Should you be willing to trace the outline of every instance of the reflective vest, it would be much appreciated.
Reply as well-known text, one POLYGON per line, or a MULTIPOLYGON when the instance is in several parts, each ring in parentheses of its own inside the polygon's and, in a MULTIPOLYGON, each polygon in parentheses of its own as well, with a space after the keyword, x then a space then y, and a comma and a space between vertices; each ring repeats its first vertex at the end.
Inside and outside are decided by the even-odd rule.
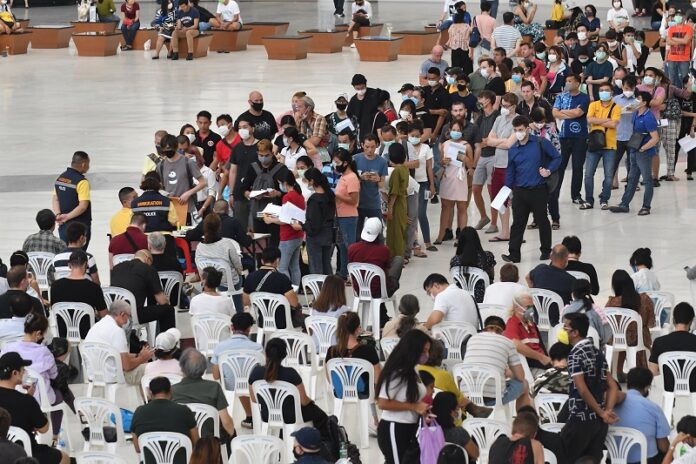
MULTIPOLYGON (((77 190, 78 183, 86 179, 84 175, 70 167, 57 178, 54 184, 55 191, 59 204, 61 213, 66 214, 70 212, 79 205, 79 200, 77 190)), ((84 213, 79 216, 72 219, 86 224, 90 224, 92 219, 91 214, 91 202, 88 202, 88 206, 84 213)))
POLYGON ((140 213, 145 215, 147 219, 146 232, 167 231, 171 231, 175 228, 169 223, 168 218, 170 206, 170 199, 156 191, 148 190, 140 196, 133 200, 131 206, 133 213, 140 213))

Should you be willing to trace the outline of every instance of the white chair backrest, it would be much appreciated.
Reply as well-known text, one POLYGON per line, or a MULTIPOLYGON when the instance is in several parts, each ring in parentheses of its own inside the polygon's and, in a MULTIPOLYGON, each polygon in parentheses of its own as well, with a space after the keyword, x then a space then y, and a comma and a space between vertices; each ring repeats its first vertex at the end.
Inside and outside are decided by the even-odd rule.
MULTIPOLYGON (((651 299, 653 301, 655 318, 655 327, 661 327, 661 316, 664 311, 672 310, 675 304, 675 296, 671 292, 659 291, 647 291, 646 293, 651 299)), ((672 321, 669 321, 673 325, 672 321)))
POLYGON ((254 292, 250 294, 250 310, 254 316, 255 320, 259 321, 259 314, 263 319, 263 327, 259 327, 265 332, 272 333, 278 330, 275 317, 277 311, 283 311, 285 316, 286 326, 290 329, 292 326, 290 308, 290 304, 285 296, 277 294, 265 292, 254 292))
POLYGON ((15 426, 10 426, 7 435, 7 440, 14 443, 18 444, 24 448, 25 452, 28 457, 32 457, 32 450, 31 441, 29 435, 25 430, 15 426))
POLYGON ((268 414, 268 425, 272 428, 282 428, 284 425, 289 424, 283 414, 283 405, 288 398, 293 400, 295 424, 302 424, 303 417, 300 407, 300 399, 299 392, 296 386, 290 383, 282 381, 275 381, 270 383, 263 380, 258 380, 251 385, 258 404, 263 404, 267 408, 268 414))
POLYGON ((228 372, 232 373, 234 380, 234 392, 238 395, 247 396, 249 393, 248 377, 255 366, 265 364, 265 357, 263 353, 259 351, 245 350, 233 350, 221 353, 218 357, 218 364, 221 378, 220 379, 223 389, 227 389, 227 386, 231 384, 228 380, 228 372))
POLYGON ((496 402, 497 406, 502 406, 502 379, 499 373, 486 366, 485 366, 460 363, 453 367, 453 375, 456 383, 460 389, 471 401, 480 406, 484 406, 484 393, 487 387, 494 386, 496 402))
POLYGON ((91 446, 106 446, 107 444, 103 431, 105 426, 115 427, 117 435, 117 441, 115 445, 125 443, 124 432, 121 413, 119 407, 115 404, 105 399, 98 398, 78 397, 74 403, 77 414, 85 419, 89 428, 89 438, 86 442, 91 446))
POLYGON ((25 334, 21 333, 19 334, 11 334, 0 337, 0 351, 4 351, 6 345, 22 340, 24 335, 25 334))
POLYGON ((139 322, 137 314, 137 302, 133 293, 129 290, 123 288, 110 286, 111 287, 103 287, 102 290, 107 308, 115 301, 124 300, 130 304, 131 308, 131 318, 134 325, 139 325, 139 322))
POLYGON ((314 342, 311 336, 305 333, 284 329, 286 330, 280 330, 274 333, 271 338, 280 338, 286 343, 287 351, 287 355, 282 364, 287 367, 318 366, 318 359, 317 354, 314 348, 314 342))
MULTIPOLYGON (((60 268, 58 270, 54 270, 54 281, 56 281, 60 279, 68 277, 70 274, 70 269, 60 268)), ((88 275, 84 278, 91 280, 91 279, 88 275)))
POLYGON ((223 273, 223 275, 225 278, 223 282, 230 291, 233 291, 232 284, 234 280, 232 270, 228 261, 223 259, 215 258, 208 258, 200 257, 196 256, 195 262, 200 274, 200 272, 207 267, 212 267, 223 273))
POLYGON ((692 352, 688 352, 675 351, 661 354, 658 358, 658 363, 661 377, 664 383, 665 375, 665 370, 671 371, 674 381, 674 393, 679 396, 685 396, 691 394, 690 385, 690 378, 693 371, 696 366, 696 353, 692 352))
POLYGON ((540 393, 534 398, 535 405, 540 418, 552 423, 558 422, 558 414, 565 403, 568 399, 568 394, 540 393))
POLYGON ((536 288, 530 288, 529 292, 532 297, 534 305, 538 314, 538 320, 537 325, 540 331, 547 331, 551 329, 549 314, 550 307, 555 303, 558 307, 559 315, 565 305, 561 297, 555 292, 548 290, 536 288))
POLYGON ((617 348, 624 349, 628 348, 627 335, 627 331, 632 323, 636 324, 638 339, 638 346, 643 346, 642 327, 642 319, 639 313, 631 309, 612 307, 605 307, 605 314, 613 335, 613 340, 612 347, 617 348))
MULTIPOLYGON (((48 396, 47 387, 46 383, 43 376, 36 370, 33 368, 28 366, 24 368, 27 377, 31 379, 35 384, 35 388, 39 395, 39 399, 38 401, 42 411, 48 411, 51 407, 51 403, 48 396)), ((16 387, 21 389, 21 386, 16 387)))
POLYGON ((557 459, 554 453, 548 449, 544 448, 544 460, 545 464, 557 464, 557 459))
POLYGON ((302 277, 301 282, 301 286, 304 292, 305 298, 308 307, 311 303, 310 300, 310 296, 312 297, 312 301, 316 299, 320 293, 321 287, 323 283, 327 276, 322 274, 309 274, 302 277))
POLYGON ((337 391, 342 391, 341 400, 347 403, 357 403, 359 400, 359 394, 366 394, 368 400, 374 399, 374 366, 365 360, 356 358, 333 358, 327 362, 326 367, 335 399, 337 391), (360 387, 359 382, 362 378, 363 386, 362 391, 359 391, 360 387), (367 380, 363 377, 367 373, 367 380), (335 383, 340 381, 340 386, 335 383))
POLYGON ((183 448, 185 452, 186 458, 185 462, 189 462, 192 452, 192 444, 189 437, 180 433, 170 432, 149 432, 138 436, 138 440, 141 450, 142 462, 147 463, 152 462, 146 459, 149 453, 154 459, 156 464, 174 464, 175 457, 178 451, 183 448))
POLYGON ((463 426, 477 444, 479 448, 483 462, 487 462, 488 455, 488 451, 495 440, 501 435, 511 435, 511 427, 507 423, 491 419, 483 418, 471 418, 463 422, 463 426))
POLYGON ((165 377, 169 380, 171 385, 178 384, 184 378, 180 375, 172 374, 166 374, 144 375, 141 379, 140 384, 143 395, 147 402, 150 398, 149 384, 154 378, 159 377, 165 377))
POLYGON ((380 344, 385 361, 389 356, 401 339, 397 338, 380 338, 380 344))
POLYGON ((373 279, 379 279, 380 297, 387 298, 386 281, 386 277, 383 269, 373 264, 361 263, 349 263, 347 267, 350 277, 358 284, 353 286, 354 297, 364 301, 373 301, 371 286, 373 279))
POLYGON ((478 305, 479 311, 481 318, 481 322, 485 323, 486 319, 491 316, 495 316, 499 317, 505 321, 509 318, 510 312, 510 308, 503 305, 495 304, 490 304, 480 303, 478 305))
POLYGON ((320 360, 325 359, 328 349, 336 343, 337 318, 330 316, 323 316, 316 315, 305 318, 305 324, 308 334, 311 335, 315 343, 317 352, 320 360))
POLYGON ((172 305, 179 306, 180 298, 180 294, 184 281, 183 276, 181 273, 173 271, 162 271, 157 273, 162 284, 163 290, 172 305))
POLYGON ((29 259, 29 270, 32 271, 41 290, 48 290, 49 287, 48 276, 49 271, 53 265, 53 261, 55 257, 54 253, 44 252, 29 252, 27 255, 29 259))
POLYGON ((214 407, 206 404, 198 403, 187 403, 186 406, 193 411, 196 419, 199 437, 203 437, 203 429, 207 422, 212 421, 213 427, 213 436, 218 437, 220 436, 220 422, 218 410, 214 407))
POLYGON ((85 377, 95 385, 104 386, 113 383, 125 384, 125 380, 120 353, 115 348, 108 344, 97 342, 83 342, 80 347, 85 369, 85 377))
POLYGON ((561 430, 565 425, 565 423, 542 423, 539 427, 546 431, 555 433, 559 433, 561 430))
MULTIPOLYGON (((548 348, 557 342, 558 342, 558 335, 563 328, 563 322, 560 322, 549 331, 548 340, 548 348)), ((592 338, 594 346, 598 349, 600 349, 600 337, 597 331, 594 327, 590 326, 588 328, 588 338, 592 338)))
POLYGON ((484 289, 490 285, 490 280, 488 274, 480 268, 468 266, 455 266, 450 269, 450 275, 458 286, 470 293, 473 297, 476 286, 479 282, 483 282, 484 289))
POLYGON ((231 456, 228 464, 273 464, 285 462, 285 446, 282 440, 278 437, 266 435, 239 435, 231 441, 231 456))
POLYGON ((86 452, 77 453, 76 458, 77 464, 127 464, 126 460, 120 456, 107 452, 90 451, 86 452))
POLYGON ((128 253, 125 253, 121 254, 117 254, 113 256, 112 260, 113 266, 115 266, 119 264, 124 262, 133 260, 135 256, 135 254, 128 253))
POLYGON ((571 275, 577 280, 586 280, 587 282, 591 282, 591 280, 588 274, 581 271, 575 271, 567 270, 566 272, 571 275))
POLYGON ((50 314, 52 325, 56 331, 54 336, 61 336, 66 337, 71 344, 79 344, 82 340, 80 333, 80 325, 83 319, 87 317, 90 329, 94 325, 95 319, 94 309, 89 304, 76 302, 60 302, 52 305, 50 314), (58 334, 58 319, 62 320, 67 329, 67 334, 58 334))
POLYGON ((462 361, 462 356, 461 349, 464 342, 467 338, 477 333, 476 328, 470 324, 465 322, 442 322, 432 327, 432 334, 434 338, 442 341, 446 349, 447 353, 446 359, 452 361, 462 361))
POLYGON ((633 428, 625 427, 610 426, 605 441, 605 445, 612 463, 613 464, 628 464, 628 454, 634 446, 640 446, 640 464, 647 464, 647 442, 645 436, 639 431, 633 428))
POLYGON ((231 321, 228 315, 214 313, 196 315, 191 317, 191 325, 194 337, 196 348, 202 353, 209 357, 212 356, 214 350, 220 341, 230 337, 231 335, 231 321))

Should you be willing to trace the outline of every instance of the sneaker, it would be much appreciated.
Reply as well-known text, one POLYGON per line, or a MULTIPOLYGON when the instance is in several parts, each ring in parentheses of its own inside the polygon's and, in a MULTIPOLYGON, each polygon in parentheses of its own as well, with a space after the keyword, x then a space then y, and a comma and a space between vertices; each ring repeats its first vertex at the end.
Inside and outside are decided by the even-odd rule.
POLYGON ((600 204, 601 210, 608 210, 609 208, 609 207, 608 203, 604 202, 601 202, 600 204))
POLYGON ((628 213, 630 208, 622 206, 618 205, 620 206, 613 206, 609 207, 609 210, 614 213, 628 213))
POLYGON ((188 53, 186 57, 186 60, 189 61, 193 60, 193 55, 192 53, 188 53))
POLYGON ((242 421, 241 422, 241 426, 244 428, 249 429, 253 429, 253 421, 251 417, 247 417, 242 421))
POLYGON ((350 48, 356 48, 356 47, 355 43, 351 43, 350 48))
POLYGON ((502 254, 501 257, 503 261, 511 263, 519 263, 520 261, 520 259, 515 259, 509 255, 502 254))
POLYGON ((650 213, 650 209, 648 208, 641 208, 639 212, 638 211, 638 216, 642 216, 649 215, 650 213))
POLYGON ((660 187, 660 183, 658 179, 653 179, 653 187, 660 187))
POLYGON ((484 227, 490 223, 490 218, 486 217, 482 218, 481 218, 474 228, 477 230, 481 230, 484 227))
POLYGON ((171 60, 177 60, 179 59, 178 52, 174 52, 171 57, 171 60))
POLYGON ((583 200, 580 198, 574 198, 576 199, 572 199, 572 203, 574 204, 578 204, 578 205, 582 204, 583 200))
POLYGON ((527 225, 527 229, 530 230, 534 230, 538 228, 538 225, 534 222, 530 223, 532 224, 527 225))
POLYGON ((584 210, 593 209, 593 205, 581 200, 579 208, 580 210, 584 210))

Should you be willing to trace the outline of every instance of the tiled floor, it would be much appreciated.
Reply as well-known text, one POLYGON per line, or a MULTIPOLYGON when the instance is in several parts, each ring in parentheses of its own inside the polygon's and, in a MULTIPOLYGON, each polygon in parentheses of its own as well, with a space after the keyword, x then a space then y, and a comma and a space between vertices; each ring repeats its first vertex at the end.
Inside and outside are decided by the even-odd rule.
MULTIPOLYGON (((249 90, 260 89, 265 97, 266 107, 276 114, 287 110, 292 92, 305 89, 317 104, 317 109, 322 115, 333 110, 331 102, 339 92, 353 93, 349 84, 352 73, 365 73, 371 86, 385 88, 394 94, 402 83, 416 81, 419 65, 424 57, 403 56, 393 63, 361 63, 355 50, 347 49, 336 55, 310 55, 306 61, 269 62, 262 47, 251 45, 247 51, 229 54, 210 54, 207 58, 190 62, 152 61, 142 52, 127 52, 111 58, 78 58, 72 47, 68 50, 30 50, 28 55, 0 58, 0 108, 2 112, 0 164, 0 257, 7 258, 35 228, 33 218, 38 209, 50 206, 52 179, 63 170, 75 150, 86 150, 92 157, 93 242, 89 250, 96 255, 103 277, 107 277, 106 238, 108 219, 119 207, 116 192, 124 185, 137 186, 143 156, 152 150, 153 133, 160 128, 175 132, 201 109, 238 116, 245 108, 249 90)), ((694 184, 683 179, 684 155, 676 169, 682 181, 665 183, 655 191, 652 216, 636 217, 642 191, 636 196, 631 214, 617 215, 597 210, 579 211, 570 202, 566 184, 561 198, 562 228, 552 235, 557 243, 567 234, 579 235, 584 245, 583 259, 597 265, 601 286, 598 304, 604 304, 610 292, 610 276, 616 268, 628 269, 628 259, 635 247, 650 246, 663 289, 675 293, 678 301, 692 298, 682 268, 696 261, 692 232, 696 224, 694 184)), ((331 15, 329 3, 241 3, 245 20, 272 20, 281 15, 292 20, 292 30, 324 25, 317 18, 331 15)), ((446 272, 454 249, 449 241, 426 259, 415 258, 404 271, 398 296, 412 292, 420 298, 424 319, 432 305, 422 290, 422 281, 429 272, 446 272)), ((438 4, 376 4, 380 21, 411 28, 434 21, 441 11, 438 4)), ((75 7, 33 8, 26 12, 34 24, 67 22, 75 16, 75 7)), ((525 273, 538 263, 537 234, 527 233, 520 268, 525 273)), ((489 236, 481 234, 485 248, 493 251, 500 264, 500 254, 506 252, 505 245, 487 243, 489 236)), ((437 232, 438 205, 429 206, 433 234, 437 232)), ((380 460, 374 440, 367 460, 380 460)), ((152 16, 153 3, 144 4, 145 18, 152 16)), ((470 223, 479 220, 473 206, 470 210, 470 223)), ((132 394, 123 405, 135 406, 132 394)), ((617 202, 620 191, 613 191, 612 203, 617 202)))

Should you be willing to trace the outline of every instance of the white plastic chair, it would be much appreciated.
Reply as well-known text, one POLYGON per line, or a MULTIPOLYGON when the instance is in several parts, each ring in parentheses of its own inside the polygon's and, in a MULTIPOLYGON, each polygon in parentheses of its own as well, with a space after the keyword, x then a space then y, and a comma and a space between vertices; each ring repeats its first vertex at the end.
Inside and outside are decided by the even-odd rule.
MULTIPOLYGON (((484 290, 490 285, 490 280, 488 274, 480 268, 468 266, 455 266, 450 269, 450 274, 457 286, 470 293, 474 298, 476 286, 481 282, 483 282, 484 290)), ((481 303, 482 302, 477 301, 477 303, 481 303)))
MULTIPOLYGON (((548 334, 548 347, 550 347, 558 341, 558 335, 563 328, 563 322, 560 322, 550 330, 548 334)), ((600 349, 600 337, 597 331, 594 327, 590 326, 589 325, 587 337, 592 339, 594 346, 598 349, 600 349)))
POLYGON ((432 327, 432 334, 434 338, 442 341, 446 349, 447 356, 445 360, 448 364, 454 364, 462 361, 462 346, 469 337, 477 333, 476 328, 470 324, 465 322, 442 322, 432 327))
POLYGON ((16 426, 10 426, 7 435, 7 441, 15 443, 23 447, 27 456, 28 457, 32 457, 32 450, 30 437, 28 433, 23 429, 16 426))
POLYGON ((303 290, 306 304, 306 308, 310 308, 312 303, 318 296, 320 292, 322 286, 327 276, 322 274, 309 274, 302 277, 301 282, 301 286, 303 290), (310 302, 310 295, 313 298, 310 302))
POLYGON ((637 366, 637 352, 646 350, 643 339, 642 324, 642 319, 639 313, 631 309, 611 307, 605 307, 605 314, 613 335, 613 340, 612 345, 606 345, 605 350, 606 358, 613 374, 618 375, 617 369, 618 363, 618 355, 614 356, 615 352, 626 351, 626 363, 629 370, 637 366), (637 341, 636 346, 628 346, 627 339, 627 332, 631 324, 636 324, 637 336, 637 341))
POLYGON ((191 317, 191 326, 194 337, 196 349, 209 358, 213 355, 214 350, 220 341, 231 337, 231 322, 229 316, 215 313, 195 315, 191 317))
POLYGON ((565 425, 565 423, 541 423, 539 427, 544 430, 550 432, 556 433, 560 433, 560 432, 565 425))
POLYGON ((119 455, 106 452, 82 452, 76 454, 76 460, 77 464, 127 464, 127 461, 119 455))
POLYGON ((557 464, 557 459, 554 453, 548 449, 544 448, 544 460, 545 464, 557 464))
POLYGON ((586 280, 587 282, 591 282, 591 280, 588 274, 581 271, 575 271, 567 270, 566 272, 572 276, 577 280, 586 280))
POLYGON ((661 291, 647 291, 646 293, 651 299, 654 305, 655 325, 649 329, 653 338, 653 339, 663 335, 665 332, 661 323, 662 318, 661 317, 663 312, 667 312, 670 316, 665 325, 668 326, 673 326, 671 315, 671 311, 675 305, 675 296, 671 292, 661 291))
MULTIPOLYGON (((70 274, 70 269, 60 268, 56 270, 54 270, 54 275, 53 280, 54 282, 63 278, 67 278, 70 274)), ((90 276, 86 276, 87 279, 91 280, 90 276)))
POLYGON ((257 380, 252 386, 255 401, 252 405, 254 434, 261 435, 277 434, 282 432, 286 450, 286 458, 292 455, 294 440, 290 433, 312 424, 303 422, 299 391, 295 386, 287 382, 277 381, 270 383, 263 380, 257 380), (294 406, 294 421, 290 423, 290 418, 284 418, 282 406, 290 398, 294 406), (262 420, 261 405, 263 404, 267 410, 268 416, 266 421, 262 420))
POLYGON ((224 293, 230 297, 242 293, 242 289, 236 290, 234 288, 234 275, 229 263, 227 260, 214 258, 205 258, 196 256, 195 262, 199 273, 207 267, 212 267, 223 273, 224 279, 222 283, 227 290, 225 291, 220 291, 220 293, 224 293))
POLYGON ((56 255, 48 252, 28 252, 27 254, 29 261, 29 270, 33 272, 41 291, 48 291, 50 286, 48 280, 48 275, 50 270, 53 266, 53 262, 56 255))
MULTIPOLYGON (((28 366, 24 368, 27 376, 35 381, 35 387, 38 392, 39 396, 38 402, 42 412, 47 415, 55 411, 62 411, 65 420, 67 420, 67 416, 68 414, 72 415, 72 412, 64 401, 55 405, 51 404, 48 393, 48 387, 42 375, 32 367, 28 366)), ((49 421, 49 428, 47 432, 40 435, 49 442, 52 437, 59 435, 60 430, 54 430, 53 427, 52 421, 49 421)), ((64 432, 64 437, 66 440, 68 450, 72 450, 72 447, 69 433, 67 427, 64 432)))
POLYGON ((401 340, 398 338, 384 338, 380 340, 380 345, 385 362, 386 360, 399 342, 401 340))
POLYGON ((150 395, 149 389, 149 385, 152 380, 157 377, 165 377, 169 380, 171 385, 179 384, 183 378, 181 375, 171 374, 157 374, 155 375, 145 375, 141 378, 140 385, 143 397, 146 403, 149 401, 150 395))
POLYGON ((491 417, 503 415, 507 421, 511 421, 511 413, 510 408, 503 404, 502 400, 503 392, 503 380, 500 374, 496 371, 487 366, 459 363, 453 367, 452 373, 456 383, 459 387, 460 391, 464 394, 475 404, 482 406, 487 406, 484 401, 484 393, 486 390, 486 386, 493 384, 495 402, 494 411, 491 417))
POLYGON ((290 304, 285 296, 277 294, 265 292, 254 292, 250 294, 250 310, 258 324, 259 319, 259 315, 263 317, 262 326, 258 326, 257 331, 257 342, 263 346, 265 344, 264 337, 270 338, 276 331, 281 330, 276 325, 276 321, 275 317, 277 311, 283 311, 287 329, 292 329, 292 322, 290 308, 290 304))
POLYGON ((220 425, 219 412, 212 406, 201 403, 185 403, 186 406, 193 411, 196 419, 199 437, 203 437, 203 431, 204 427, 208 421, 212 421, 213 425, 213 436, 218 437, 220 436, 220 425))
POLYGON ((287 355, 282 364, 287 367, 291 367, 298 371, 303 380, 304 385, 309 385, 308 395, 312 400, 316 399, 316 388, 319 375, 321 371, 319 365, 317 354, 314 348, 314 341, 310 335, 292 330, 279 330, 273 334, 272 338, 280 338, 285 342, 287 349, 287 355))
POLYGON ((255 435, 239 435, 232 440, 231 445, 231 455, 228 464, 273 464, 285 462, 285 448, 282 439, 273 436, 255 435))
POLYGON ((685 352, 675 351, 661 354, 658 359, 658 363, 663 384, 663 399, 662 408, 667 418, 668 422, 672 423, 672 414, 674 406, 675 397, 686 397, 690 398, 692 414, 696 414, 696 392, 690 391, 690 379, 696 365, 696 353, 692 352, 685 352), (665 368, 671 373, 674 380, 674 386, 673 391, 667 391, 664 384, 665 376, 665 368))
POLYGON ((540 393, 534 398, 536 409, 540 419, 553 423, 558 422, 558 414, 568 399, 568 394, 540 393))
POLYGON ((463 426, 473 439, 479 448, 480 454, 477 463, 484 464, 488 464, 489 449, 499 435, 511 435, 511 426, 507 423, 485 418, 471 418, 463 422, 463 426))
POLYGON ((609 426, 608 432, 605 441, 605 446, 611 459, 612 464, 628 464, 628 454, 634 446, 640 446, 640 464, 647 464, 647 442, 645 436, 639 431, 633 428, 625 427, 609 426))
POLYGON ((95 324, 95 316, 93 307, 86 303, 72 302, 61 302, 52 304, 50 316, 51 326, 54 331, 55 336, 59 336, 58 329, 58 318, 62 321, 66 327, 66 334, 65 336, 71 345, 79 345, 83 340, 80 333, 80 325, 85 317, 88 319, 90 328, 95 324))
POLYGON ((343 423, 344 405, 355 405, 357 409, 360 443, 361 448, 367 448, 369 444, 368 426, 372 418, 370 406, 374 401, 374 367, 366 360, 354 358, 333 358, 327 362, 326 366, 333 393, 334 414, 338 419, 339 423, 343 423), (362 389, 367 391, 358 392, 362 380, 362 389), (339 398, 337 393, 340 388, 342 394, 339 398), (364 398, 358 397, 361 392, 364 398))
POLYGON ((223 351, 218 357, 218 363, 220 375, 220 382, 226 397, 228 401, 230 417, 234 417, 234 409, 236 405, 235 398, 250 396, 248 378, 255 366, 265 364, 265 356, 261 351, 245 350, 223 351), (233 390, 227 387, 232 384, 234 385, 233 390), (232 374, 234 381, 230 378, 228 372, 232 374))
POLYGON ((144 328, 146 329, 148 342, 153 347, 155 343, 156 321, 140 324, 138 316, 136 298, 130 290, 124 288, 111 286, 109 287, 103 287, 102 290, 107 308, 115 301, 123 300, 129 303, 131 310, 131 315, 132 327, 137 330, 144 328))
POLYGON ((305 318, 305 324, 308 333, 314 340, 318 356, 319 366, 323 365, 323 362, 326 357, 329 348, 336 344, 337 317, 329 316, 322 316, 316 315, 305 318))
POLYGON ((533 385, 535 380, 535 378, 530 368, 526 357, 522 355, 519 355, 518 358, 520 361, 520 363, 524 373, 525 379, 529 385, 533 385))
POLYGON ((116 453, 118 447, 125 444, 125 439, 121 413, 119 407, 114 403, 104 399, 96 398, 79 397, 75 399, 75 407, 77 414, 86 420, 89 431, 89 438, 84 441, 83 451, 86 452, 90 451, 92 447, 105 447, 111 453, 116 453), (117 440, 112 443, 107 443, 104 436, 103 430, 104 426, 115 427, 117 440))
POLYGON ((533 302, 538 314, 538 319, 537 326, 540 331, 549 331, 551 327, 549 316, 550 307, 556 303, 560 317, 561 312, 565 305, 561 297, 556 293, 552 291, 538 288, 530 288, 529 292, 532 297, 533 302))
POLYGON ((117 254, 112 257, 112 263, 114 267, 119 264, 124 262, 133 260, 135 258, 135 254, 128 253, 124 253, 122 254, 117 254))
POLYGON ((180 296, 184 281, 183 276, 181 273, 173 271, 160 271, 158 274, 164 292, 172 305, 178 308, 180 304, 180 296))
POLYGON ((108 344, 97 342, 83 342, 79 348, 83 364, 83 370, 85 374, 85 378, 88 383, 86 396, 93 397, 94 387, 99 387, 105 389, 105 398, 112 402, 115 402, 117 387, 126 385, 121 359, 121 355, 115 348, 108 344))
POLYGON ((394 298, 387 296, 386 281, 386 276, 383 269, 375 265, 363 263, 350 263, 347 265, 349 276, 354 282, 353 289, 354 296, 353 303, 353 311, 357 312, 365 328, 371 327, 372 333, 376 340, 380 340, 380 308, 381 304, 391 304, 393 307, 393 311, 396 315, 396 304, 394 298), (374 279, 378 279, 380 291, 380 297, 372 297, 371 284, 374 279))
POLYGON ((487 304, 481 303, 478 304, 479 312, 481 318, 481 322, 485 323, 486 319, 491 316, 495 316, 500 317, 503 321, 507 321, 509 317, 510 313, 510 308, 503 305, 495 304, 487 304))
POLYGON ((146 463, 152 462, 146 459, 146 450, 150 453, 154 459, 156 464, 174 464, 174 458, 178 451, 183 448, 185 452, 185 462, 189 462, 192 452, 192 444, 190 438, 186 435, 174 432, 150 432, 137 436, 141 451, 141 462, 146 463))
POLYGON ((22 333, 18 334, 11 334, 0 337, 0 351, 4 351, 6 345, 19 341, 23 340, 24 334, 22 333))

